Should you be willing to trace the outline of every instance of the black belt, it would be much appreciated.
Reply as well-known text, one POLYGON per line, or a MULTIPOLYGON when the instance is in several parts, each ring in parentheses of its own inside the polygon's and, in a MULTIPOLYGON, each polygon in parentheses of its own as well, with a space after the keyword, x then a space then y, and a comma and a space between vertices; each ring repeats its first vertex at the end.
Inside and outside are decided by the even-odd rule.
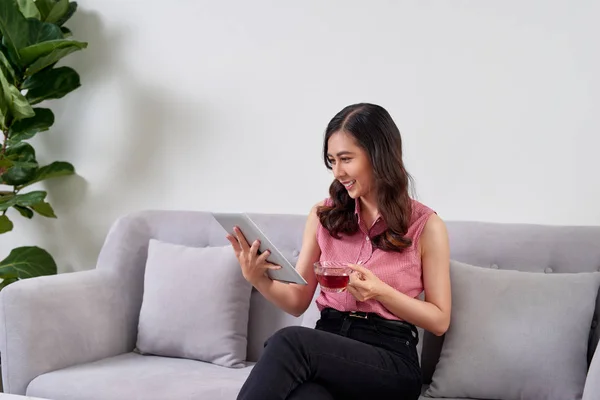
POLYGON ((344 312, 331 308, 326 308, 321 311, 323 316, 356 318, 361 319, 371 320, 378 324, 387 325, 394 328, 399 328, 408 329, 414 333, 418 335, 417 328, 413 324, 403 321, 386 319, 375 313, 369 312, 354 311, 344 312))

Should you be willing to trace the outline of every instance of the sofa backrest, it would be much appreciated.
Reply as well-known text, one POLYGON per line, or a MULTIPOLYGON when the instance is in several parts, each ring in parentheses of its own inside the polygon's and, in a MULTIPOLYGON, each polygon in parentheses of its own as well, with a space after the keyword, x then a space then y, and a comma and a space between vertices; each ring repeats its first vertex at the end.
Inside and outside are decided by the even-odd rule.
MULTIPOLYGON (((600 227, 579 227, 449 221, 447 225, 450 237, 451 257, 456 260, 486 268, 496 268, 547 273, 592 272, 600 270, 600 227)), ((139 315, 143 292, 144 271, 149 238, 153 238, 190 246, 219 246, 228 244, 223 230, 209 213, 198 211, 144 211, 131 214, 120 219, 113 225, 100 254, 97 267, 116 269, 128 291, 128 311, 132 318, 130 338, 132 349, 134 345, 136 324, 134 316, 139 315)), ((301 325, 314 326, 316 308, 314 302, 304 316, 296 318, 276 308, 254 290, 251 297, 250 318, 248 336, 248 361, 256 361, 262 352, 264 341, 277 330, 288 325, 301 325)), ((259 226, 288 259, 295 263, 299 254, 306 216, 302 215, 268 214, 250 214, 259 226)), ((429 382, 439 356, 443 337, 436 337, 421 330, 419 347, 425 383, 429 382)), ((590 338, 590 358, 598 342, 599 330, 597 326, 599 307, 596 307, 590 338)))

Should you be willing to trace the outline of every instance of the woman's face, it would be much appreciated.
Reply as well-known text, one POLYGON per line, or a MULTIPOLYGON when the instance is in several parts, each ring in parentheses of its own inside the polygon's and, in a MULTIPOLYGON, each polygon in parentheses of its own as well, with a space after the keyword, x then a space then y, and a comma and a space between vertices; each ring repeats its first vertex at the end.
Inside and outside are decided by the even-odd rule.
POLYGON ((328 149, 327 156, 331 164, 334 177, 344 185, 351 198, 355 199, 368 196, 374 189, 374 184, 372 167, 367 154, 362 148, 357 145, 353 136, 344 132, 336 132, 328 139, 328 149))

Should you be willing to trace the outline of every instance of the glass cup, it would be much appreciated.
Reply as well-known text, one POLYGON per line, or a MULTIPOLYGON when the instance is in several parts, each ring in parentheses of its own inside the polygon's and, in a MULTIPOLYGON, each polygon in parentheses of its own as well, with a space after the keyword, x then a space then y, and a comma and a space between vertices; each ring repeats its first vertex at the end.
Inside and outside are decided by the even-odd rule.
POLYGON ((346 290, 350 275, 353 270, 348 265, 350 264, 346 262, 328 261, 320 261, 313 264, 317 280, 321 287, 321 290, 329 292, 342 292, 346 290))

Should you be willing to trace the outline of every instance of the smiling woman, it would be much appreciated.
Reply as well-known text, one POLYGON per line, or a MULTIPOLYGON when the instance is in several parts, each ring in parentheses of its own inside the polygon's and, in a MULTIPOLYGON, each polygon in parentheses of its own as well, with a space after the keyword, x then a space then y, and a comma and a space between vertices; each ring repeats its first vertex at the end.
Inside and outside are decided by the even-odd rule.
POLYGON ((271 267, 264 256, 257 256, 258 243, 249 244, 242 235, 228 236, 247 279, 270 301, 290 314, 298 316, 306 311, 318 285, 314 265, 346 265, 350 271, 346 287, 341 290, 322 290, 315 301, 322 315, 314 329, 295 326, 283 328, 269 338, 262 355, 239 393, 239 399, 361 399, 368 398, 417 400, 421 391, 421 374, 416 347, 419 340, 417 326, 441 336, 448 328, 450 317, 449 245, 445 225, 433 210, 408 196, 410 177, 404 166, 400 132, 388 112, 382 107, 372 104, 355 104, 342 109, 327 125, 323 146, 324 163, 335 175, 329 191, 330 196, 313 207, 306 223, 302 247, 296 267, 308 284, 303 286, 285 284, 269 279, 264 272, 271 267), (424 292, 424 300, 417 299, 424 292))
POLYGON ((336 179, 330 187, 330 195, 334 205, 323 211, 327 217, 322 217, 321 222, 335 237, 338 232, 354 233, 358 227, 353 218, 355 199, 361 199, 365 209, 362 216, 368 227, 375 221, 378 212, 387 216, 386 223, 389 229, 385 233, 374 238, 373 244, 383 249, 397 251, 410 246, 411 242, 405 235, 410 223, 412 202, 409 196, 409 182, 411 178, 404 166, 402 155, 402 143, 400 133, 387 111, 380 107, 372 105, 360 104, 346 107, 331 121, 327 128, 324 143, 324 159, 327 168, 332 169, 336 179), (335 214, 335 209, 346 210, 350 209, 350 213, 335 214), (333 214, 334 220, 326 218, 333 214))

